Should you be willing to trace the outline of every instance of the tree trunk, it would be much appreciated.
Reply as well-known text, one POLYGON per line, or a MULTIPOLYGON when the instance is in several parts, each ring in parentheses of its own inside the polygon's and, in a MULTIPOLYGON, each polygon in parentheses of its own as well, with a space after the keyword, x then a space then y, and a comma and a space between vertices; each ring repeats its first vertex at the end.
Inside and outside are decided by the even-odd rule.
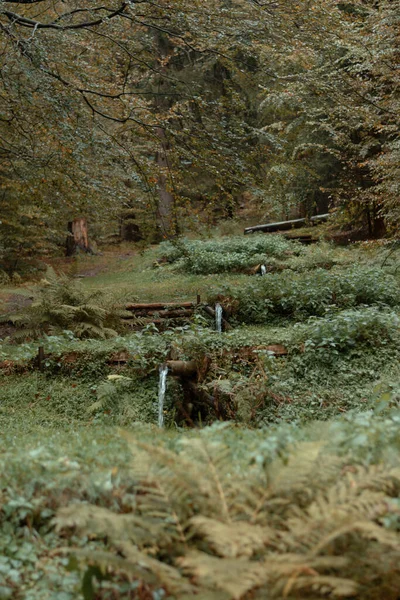
MULTIPOLYGON (((162 127, 158 127, 156 132, 160 142, 160 146, 156 154, 156 162, 158 169, 158 178, 157 176, 158 190, 157 222, 158 236, 162 239, 173 237, 177 232, 177 226, 175 210, 175 200, 173 194, 167 189, 168 175, 170 172, 170 164, 168 158, 168 154, 169 146, 165 131, 162 127)), ((172 105, 171 98, 164 94, 167 90, 167 82, 163 75, 168 73, 169 68, 165 62, 167 58, 173 51, 173 44, 166 34, 160 30, 154 32, 155 52, 159 64, 160 76, 158 82, 158 93, 154 98, 154 107, 156 111, 161 117, 169 111, 172 105)))
POLYGON ((87 253, 91 253, 91 249, 89 245, 87 224, 87 220, 84 218, 78 218, 68 223, 68 228, 69 234, 66 241, 66 256, 72 256, 80 250, 87 253))
POLYGON ((175 234, 174 202, 174 198, 167 188, 167 176, 165 171, 168 167, 167 146, 164 132, 160 130, 159 135, 162 142, 160 151, 156 154, 156 161, 160 171, 158 177, 158 190, 159 200, 157 214, 158 225, 162 238, 168 238, 175 234))

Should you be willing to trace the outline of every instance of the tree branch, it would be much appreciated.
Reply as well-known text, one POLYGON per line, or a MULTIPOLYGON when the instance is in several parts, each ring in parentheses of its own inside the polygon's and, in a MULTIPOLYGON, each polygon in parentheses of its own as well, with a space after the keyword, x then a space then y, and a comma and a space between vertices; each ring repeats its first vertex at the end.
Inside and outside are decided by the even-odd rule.
MULTIPOLYGON (((81 23, 68 25, 60 25, 55 22, 47 23, 42 23, 22 16, 10 11, 4 11, 3 14, 14 24, 29 28, 38 29, 54 29, 63 31, 81 29, 88 27, 93 27, 102 24, 102 23, 122 14, 129 3, 127 2, 123 2, 120 7, 106 16, 92 21, 86 21, 81 23)), ((109 9, 104 9, 105 10, 111 10, 109 9)))
POLYGON ((39 3, 44 1, 46 0, 3 0, 4 3, 15 4, 30 4, 39 3))

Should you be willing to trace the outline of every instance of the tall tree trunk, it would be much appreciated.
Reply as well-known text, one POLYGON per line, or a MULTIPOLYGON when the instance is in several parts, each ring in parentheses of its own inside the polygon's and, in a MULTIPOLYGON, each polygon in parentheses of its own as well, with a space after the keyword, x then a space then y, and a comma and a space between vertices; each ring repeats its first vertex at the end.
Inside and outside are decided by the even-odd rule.
POLYGON ((159 198, 157 214, 158 220, 158 226, 163 238, 172 237, 176 231, 176 222, 174 212, 174 198, 167 188, 167 176, 165 172, 168 167, 167 145, 164 132, 160 130, 159 135, 162 141, 160 152, 157 152, 156 161, 160 169, 158 177, 158 192, 159 198))
MULTIPOLYGON (((175 200, 173 194, 169 191, 167 186, 168 180, 167 174, 170 168, 168 157, 169 144, 164 130, 161 126, 157 131, 157 135, 160 141, 160 146, 156 156, 156 162, 159 170, 158 177, 158 191, 157 224, 159 233, 162 238, 168 238, 174 236, 177 232, 177 226, 175 210, 175 200)), ((160 65, 160 73, 168 73, 168 67, 164 62, 173 49, 171 42, 165 34, 158 30, 155 34, 155 43, 157 55, 160 65)), ((158 94, 154 99, 154 106, 161 114, 170 109, 171 105, 171 100, 167 95, 163 96, 163 92, 167 91, 167 83, 161 74, 158 83, 158 94)))

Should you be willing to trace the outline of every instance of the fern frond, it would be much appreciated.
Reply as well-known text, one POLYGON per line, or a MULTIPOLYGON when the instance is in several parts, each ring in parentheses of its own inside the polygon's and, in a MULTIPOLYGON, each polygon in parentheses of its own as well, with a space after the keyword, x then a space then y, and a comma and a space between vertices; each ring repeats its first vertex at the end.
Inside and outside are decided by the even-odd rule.
POLYGON ((91 564, 95 563, 103 572, 108 572, 112 569, 123 573, 127 575, 132 579, 142 580, 151 585, 160 587, 160 585, 171 594, 190 594, 194 592, 194 588, 180 573, 177 569, 153 558, 142 552, 131 544, 123 542, 117 545, 117 549, 124 557, 118 556, 110 552, 92 551, 66 549, 65 551, 75 556, 81 564, 91 564))
POLYGON ((313 549, 313 553, 317 554, 322 551, 333 542, 340 538, 349 534, 356 533, 362 538, 370 540, 377 540, 381 545, 392 548, 398 552, 400 551, 400 543, 399 536, 395 533, 385 529, 382 527, 370 521, 349 521, 348 523, 338 528, 321 540, 317 546, 313 549))
POLYGON ((184 573, 194 577, 197 583, 203 588, 220 590, 226 593, 229 599, 235 600, 239 600, 248 592, 262 585, 268 578, 266 571, 265 564, 251 561, 244 558, 219 558, 197 551, 192 551, 177 561, 184 573))
POLYGON ((193 517, 190 521, 190 525, 193 532, 198 536, 207 541, 211 548, 218 556, 230 558, 246 557, 250 557, 261 551, 275 538, 276 532, 269 528, 250 524, 246 522, 224 523, 201 515, 193 517))
POLYGON ((198 455, 198 460, 205 461, 205 466, 207 469, 203 470, 203 485, 207 484, 212 495, 212 501, 223 519, 230 523, 231 518, 230 513, 230 495, 229 490, 234 480, 226 475, 231 471, 232 466, 230 449, 226 445, 206 443, 202 438, 191 440, 190 449, 191 454, 198 455), (207 472, 207 479, 204 478, 204 472, 207 472))
POLYGON ((131 544, 125 543, 118 544, 118 549, 126 558, 131 564, 138 565, 142 568, 152 573, 157 579, 159 583, 171 593, 186 593, 195 591, 192 585, 181 574, 177 569, 147 555, 139 550, 131 544))
POLYGON ((107 537, 115 543, 125 540, 129 540, 141 547, 151 546, 156 538, 162 540, 162 527, 158 524, 133 514, 117 514, 107 509, 93 505, 81 504, 83 505, 74 505, 60 509, 53 521, 57 531, 73 528, 83 534, 99 537, 107 537))

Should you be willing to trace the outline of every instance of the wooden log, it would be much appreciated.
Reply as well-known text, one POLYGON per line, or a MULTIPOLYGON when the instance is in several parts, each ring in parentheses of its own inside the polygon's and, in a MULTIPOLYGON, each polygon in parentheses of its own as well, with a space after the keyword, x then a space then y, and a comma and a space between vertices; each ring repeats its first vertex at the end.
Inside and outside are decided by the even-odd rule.
MULTIPOLYGON (((205 312, 210 316, 214 318, 215 320, 215 310, 210 306, 207 305, 203 307, 205 312)), ((222 322, 223 330, 226 331, 230 330, 233 328, 232 327, 228 321, 223 318, 222 317, 222 322)))
POLYGON ((167 367, 172 376, 177 376, 186 378, 195 376, 197 372, 197 366, 196 361, 188 361, 174 360, 170 360, 165 363, 167 367))
POLYGON ((311 224, 317 224, 325 221, 329 218, 330 214, 327 214, 312 216, 310 220, 303 218, 279 222, 271 223, 249 227, 244 230, 244 234, 254 233, 258 231, 265 232, 270 232, 283 231, 292 229, 299 228, 307 224, 307 222, 311 221, 311 224))
POLYGON ((158 310, 169 309, 192 308, 196 307, 194 302, 167 302, 163 303, 157 302, 159 303, 129 303, 125 305, 125 309, 129 311, 137 311, 158 310))
POLYGON ((123 318, 127 319, 133 319, 138 317, 147 318, 151 318, 153 315, 160 319, 167 318, 188 318, 192 316, 194 311, 189 309, 181 309, 177 310, 164 310, 132 311, 132 315, 127 315, 123 318))

